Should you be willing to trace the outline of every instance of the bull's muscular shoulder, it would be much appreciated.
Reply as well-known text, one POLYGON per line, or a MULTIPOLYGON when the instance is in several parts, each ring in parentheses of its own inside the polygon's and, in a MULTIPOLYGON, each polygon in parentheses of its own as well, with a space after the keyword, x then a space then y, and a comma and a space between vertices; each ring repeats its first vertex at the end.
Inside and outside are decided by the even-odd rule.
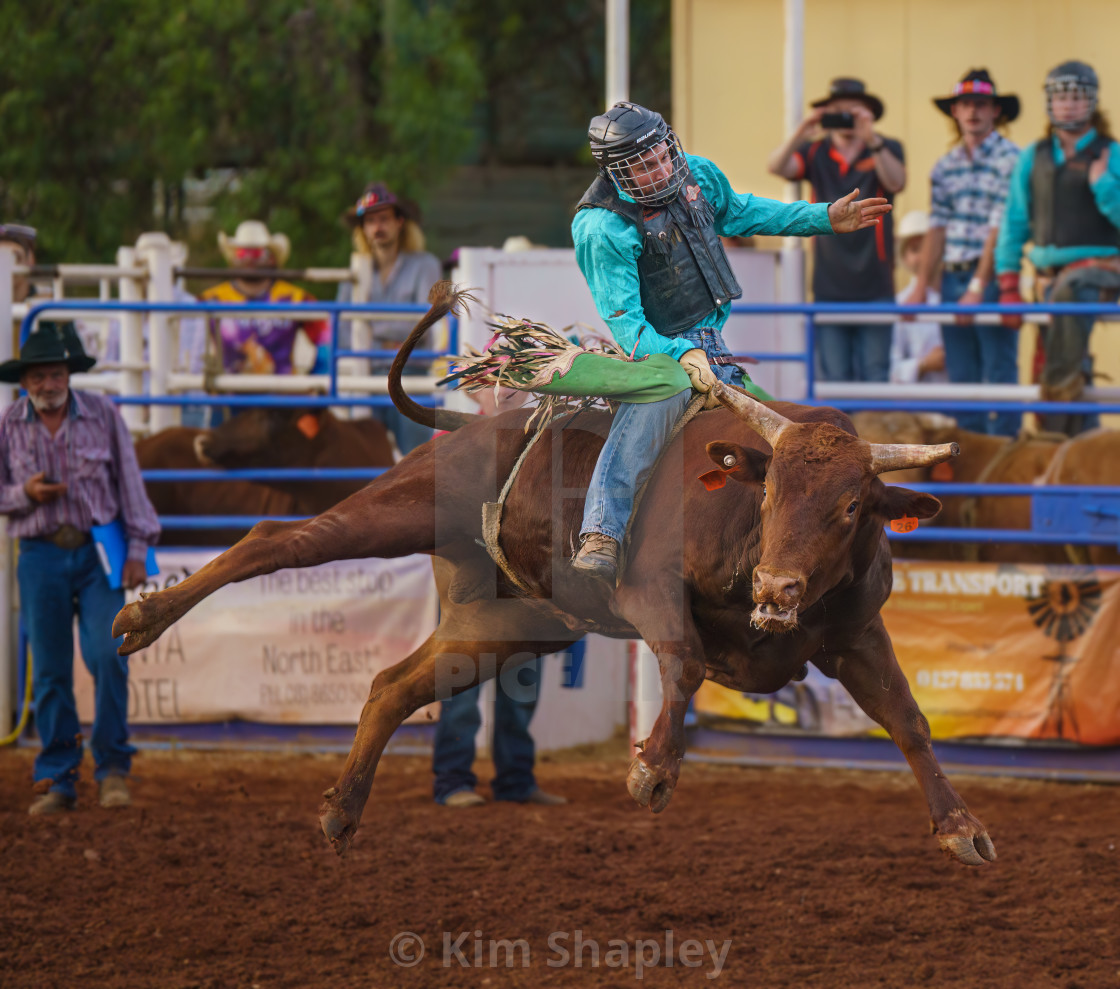
POLYGON ((803 405, 785 402, 768 402, 767 405, 787 418, 795 422, 804 423, 829 423, 854 436, 857 432, 850 418, 841 411, 830 407, 803 405))

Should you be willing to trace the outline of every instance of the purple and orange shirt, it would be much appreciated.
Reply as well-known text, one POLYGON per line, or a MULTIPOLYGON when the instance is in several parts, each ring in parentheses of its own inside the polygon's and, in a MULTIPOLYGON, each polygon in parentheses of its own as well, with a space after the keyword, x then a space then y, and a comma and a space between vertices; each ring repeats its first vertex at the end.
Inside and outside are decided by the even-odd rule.
MULTIPOLYGON (((274 314, 258 317, 211 317, 211 328, 216 326, 222 348, 223 366, 227 373, 257 373, 292 374, 292 352, 297 332, 302 328, 314 347, 329 342, 329 323, 322 320, 303 321, 290 319, 274 314)), ((267 293, 257 298, 246 297, 230 282, 223 282, 201 294, 201 301, 237 303, 251 309, 254 304, 285 303, 304 304, 318 301, 310 293, 288 282, 277 280, 272 283, 267 293)))

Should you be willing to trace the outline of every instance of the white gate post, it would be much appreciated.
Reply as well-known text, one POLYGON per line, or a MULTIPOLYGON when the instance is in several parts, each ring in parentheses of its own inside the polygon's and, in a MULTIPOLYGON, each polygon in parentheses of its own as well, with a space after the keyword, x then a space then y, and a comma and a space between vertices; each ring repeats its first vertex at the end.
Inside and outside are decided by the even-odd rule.
MULTIPOLYGON (((178 317, 171 317, 166 313, 153 312, 148 314, 149 394, 154 397, 168 395, 168 378, 174 367, 178 352, 178 317)), ((144 233, 137 241, 136 252, 139 260, 146 263, 148 268, 147 302, 174 302, 174 281, 170 238, 163 232, 144 233)), ((181 423, 181 407, 172 405, 154 405, 150 407, 149 420, 150 430, 154 433, 181 423)))
MULTIPOLYGON (((357 304, 361 304, 370 302, 372 279, 374 275, 372 255, 355 252, 351 254, 350 269, 353 276, 351 301, 357 304)), ((370 349, 373 343, 372 320, 362 318, 346 317, 349 318, 351 337, 349 349, 356 350, 370 349)), ((338 374, 356 375, 365 376, 369 375, 372 362, 365 358, 347 358, 338 363, 338 374)), ((364 406, 354 406, 349 409, 350 418, 370 418, 371 408, 364 406)))
MULTIPOLYGON (((13 729, 12 715, 16 696, 17 672, 17 652, 15 639, 14 604, 14 590, 12 546, 7 534, 7 521, 0 525, 0 737, 6 737, 13 729)), ((9 243, 0 243, 0 363, 14 357, 14 332, 12 314, 13 297, 12 292, 13 270, 16 261, 14 249, 9 243)), ((10 386, 0 383, 0 413, 13 401, 15 390, 10 386)))
MULTIPOLYGON (((144 365, 143 314, 138 312, 123 312, 119 314, 120 328, 121 395, 126 397, 141 396, 143 392, 143 373, 140 368, 144 365)), ((138 278, 121 275, 118 294, 121 302, 144 302, 144 294, 138 278)), ((138 405, 127 404, 120 407, 121 414, 131 433, 135 435, 145 431, 144 408, 138 405)), ((120 247, 117 253, 116 264, 122 268, 133 268, 138 264, 135 247, 120 247)))

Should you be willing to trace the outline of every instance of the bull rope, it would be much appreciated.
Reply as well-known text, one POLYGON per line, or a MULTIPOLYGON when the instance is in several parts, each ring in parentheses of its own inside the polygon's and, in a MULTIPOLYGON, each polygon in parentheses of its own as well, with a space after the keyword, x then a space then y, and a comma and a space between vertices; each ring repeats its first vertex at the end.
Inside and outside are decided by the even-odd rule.
MULTIPOLYGON (((516 478, 529 452, 555 420, 569 413, 565 412, 546 420, 542 417, 537 429, 514 464, 496 501, 482 503, 482 535, 487 553, 517 590, 528 596, 532 596, 532 590, 515 572, 500 546, 500 527, 505 502, 516 478)), ((683 428, 702 408, 708 396, 702 394, 696 394, 692 399, 674 426, 646 479, 638 490, 620 549, 617 581, 624 571, 630 539, 631 528, 646 489, 666 451, 683 428)))

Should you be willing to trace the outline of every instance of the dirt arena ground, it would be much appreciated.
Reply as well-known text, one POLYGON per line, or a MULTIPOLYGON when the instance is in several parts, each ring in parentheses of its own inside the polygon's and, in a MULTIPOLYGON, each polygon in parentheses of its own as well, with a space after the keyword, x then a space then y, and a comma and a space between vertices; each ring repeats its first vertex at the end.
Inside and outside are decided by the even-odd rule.
POLYGON ((905 987, 1101 989, 1120 986, 1120 788, 966 778, 955 780, 972 809, 989 827, 1001 858, 994 866, 972 871, 944 859, 926 830, 925 808, 912 777, 902 774, 720 768, 687 763, 671 807, 658 818, 638 809, 625 793, 625 758, 565 759, 538 764, 543 786, 571 797, 570 806, 549 809, 503 804, 452 812, 430 802, 430 766, 420 758, 387 758, 350 856, 339 861, 318 831, 318 794, 334 781, 344 757, 222 753, 142 754, 137 761, 133 808, 110 812, 96 806, 94 784, 83 782, 79 809, 57 820, 27 817, 31 753, 4 749, 0 756, 0 982, 7 989, 61 987, 204 989, 235 987, 670 986, 683 980, 756 989, 905 987), (427 953, 413 968, 394 963, 390 949, 415 959, 417 946, 404 932, 422 937, 427 953))

